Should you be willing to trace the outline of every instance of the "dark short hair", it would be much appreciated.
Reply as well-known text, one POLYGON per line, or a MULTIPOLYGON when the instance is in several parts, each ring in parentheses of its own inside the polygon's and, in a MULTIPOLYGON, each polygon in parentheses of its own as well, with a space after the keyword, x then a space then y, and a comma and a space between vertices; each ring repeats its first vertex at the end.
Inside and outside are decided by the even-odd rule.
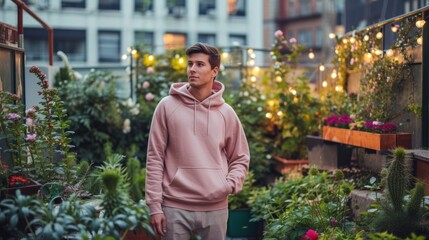
POLYGON ((198 42, 192 46, 187 49, 186 50, 186 56, 190 57, 189 56, 196 53, 203 53, 209 55, 209 61, 211 68, 212 69, 216 67, 220 68, 221 57, 218 49, 215 47, 208 44, 198 42))

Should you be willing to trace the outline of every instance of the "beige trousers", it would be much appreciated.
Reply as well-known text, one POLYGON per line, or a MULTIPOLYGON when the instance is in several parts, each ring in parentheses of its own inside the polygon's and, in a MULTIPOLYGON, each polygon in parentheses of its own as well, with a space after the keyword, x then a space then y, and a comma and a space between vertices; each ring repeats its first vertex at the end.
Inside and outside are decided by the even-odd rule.
POLYGON ((163 207, 163 209, 167 223, 167 231, 164 240, 188 240, 192 237, 196 237, 199 236, 201 240, 224 240, 226 236, 228 213, 228 209, 219 210, 213 211, 201 212, 189 211, 175 208, 163 207))

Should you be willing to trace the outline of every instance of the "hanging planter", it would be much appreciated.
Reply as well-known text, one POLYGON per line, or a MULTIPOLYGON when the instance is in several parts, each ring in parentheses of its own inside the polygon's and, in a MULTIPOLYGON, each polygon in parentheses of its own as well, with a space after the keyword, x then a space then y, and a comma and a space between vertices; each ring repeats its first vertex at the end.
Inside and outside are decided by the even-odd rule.
POLYGON ((384 151, 395 148, 400 146, 408 149, 412 148, 412 135, 409 133, 382 133, 384 134, 353 130, 328 126, 323 126, 322 136, 324 140, 350 145, 358 147, 380 151, 384 151))

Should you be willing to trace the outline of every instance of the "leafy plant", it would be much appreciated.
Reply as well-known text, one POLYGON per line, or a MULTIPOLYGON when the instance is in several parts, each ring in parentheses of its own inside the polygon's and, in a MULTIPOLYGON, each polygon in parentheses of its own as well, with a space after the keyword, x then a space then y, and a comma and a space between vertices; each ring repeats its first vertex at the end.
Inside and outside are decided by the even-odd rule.
POLYGON ((276 31, 276 41, 271 50, 274 63, 263 80, 264 92, 266 96, 267 110, 267 116, 270 120, 267 130, 268 135, 272 140, 272 144, 268 146, 270 153, 286 159, 302 159, 306 157, 307 153, 307 148, 305 144, 305 137, 310 134, 317 132, 320 122, 320 105, 318 100, 311 94, 309 86, 309 79, 305 76, 305 72, 297 68, 298 57, 305 50, 303 46, 296 44, 296 39, 285 40, 282 31, 276 31))
POLYGON ((238 93, 227 95, 226 100, 234 109, 241 122, 247 138, 251 157, 249 168, 252 171, 255 181, 260 184, 270 170, 270 159, 266 157, 270 153, 267 147, 270 143, 270 139, 267 135, 267 132, 269 121, 265 116, 265 105, 266 97, 257 86, 257 85, 247 81, 243 81, 241 85, 238 93))
POLYGON ((38 68, 34 66, 28 70, 38 78, 37 84, 42 88, 38 92, 42 100, 38 106, 30 107, 24 111, 25 106, 17 95, 1 91, 0 94, 0 137, 6 142, 6 148, 2 150, 2 155, 6 153, 11 162, 9 163, 10 173, 28 178, 32 178, 43 184, 44 183, 56 181, 64 181, 68 184, 73 184, 78 179, 72 178, 71 172, 75 170, 75 154, 71 151, 72 147, 70 136, 72 133, 69 129, 70 122, 67 118, 67 112, 59 96, 58 90, 54 88, 50 88, 46 75, 38 68))
POLYGON ((320 233, 327 233, 333 229, 337 229, 354 236, 359 233, 352 230, 354 226, 349 216, 350 209, 348 203, 350 197, 350 193, 353 187, 344 180, 344 175, 341 171, 337 171, 334 175, 329 175, 325 172, 319 172, 316 168, 311 168, 308 176, 285 182, 280 178, 273 187, 261 189, 254 194, 248 202, 252 209, 253 220, 264 220, 266 223, 264 239, 300 239, 310 228, 320 233))

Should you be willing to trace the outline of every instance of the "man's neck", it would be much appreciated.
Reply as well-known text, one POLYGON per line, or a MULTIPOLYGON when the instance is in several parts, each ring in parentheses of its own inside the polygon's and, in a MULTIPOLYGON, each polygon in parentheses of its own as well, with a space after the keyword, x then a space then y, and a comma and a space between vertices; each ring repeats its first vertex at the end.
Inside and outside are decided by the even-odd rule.
POLYGON ((212 91, 211 89, 207 89, 203 88, 204 89, 199 89, 191 87, 189 87, 189 91, 196 99, 200 101, 200 102, 204 100, 208 97, 212 95, 212 91))

